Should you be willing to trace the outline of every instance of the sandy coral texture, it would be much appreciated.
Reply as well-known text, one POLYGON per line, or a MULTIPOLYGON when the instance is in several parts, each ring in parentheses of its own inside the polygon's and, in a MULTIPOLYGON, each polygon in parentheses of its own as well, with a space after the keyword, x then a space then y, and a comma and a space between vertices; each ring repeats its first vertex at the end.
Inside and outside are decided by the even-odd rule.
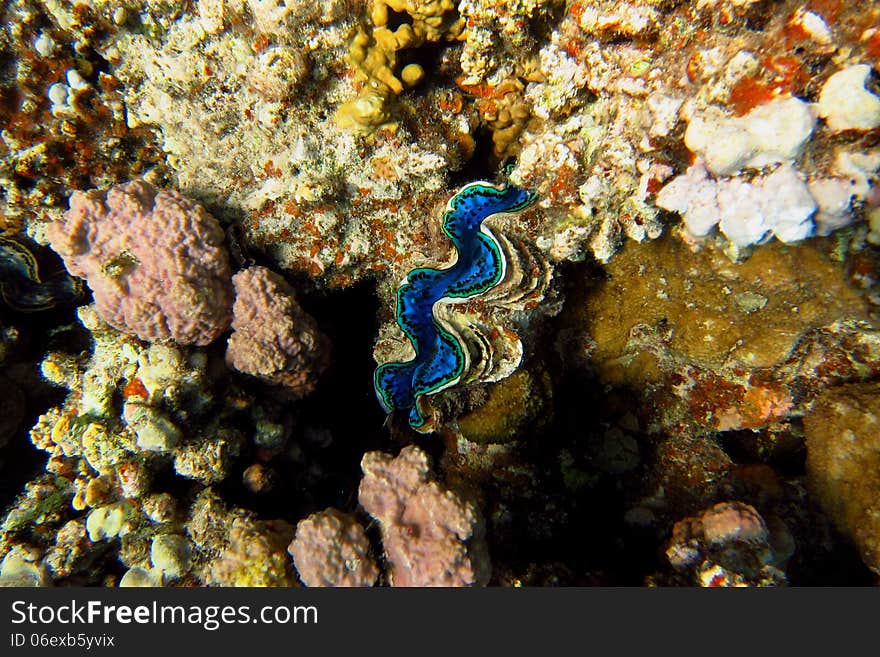
POLYGON ((854 384, 831 390, 822 396, 814 409, 805 419, 807 454, 807 471, 813 488, 824 508, 842 532, 851 538, 859 549, 866 564, 876 572, 880 572, 880 385, 875 384, 854 384))
POLYGON ((373 586, 380 572, 370 554, 370 545, 363 528, 354 517, 332 508, 312 514, 298 523, 295 537, 288 549, 291 555, 300 578, 307 586, 344 587, 354 587, 373 586))

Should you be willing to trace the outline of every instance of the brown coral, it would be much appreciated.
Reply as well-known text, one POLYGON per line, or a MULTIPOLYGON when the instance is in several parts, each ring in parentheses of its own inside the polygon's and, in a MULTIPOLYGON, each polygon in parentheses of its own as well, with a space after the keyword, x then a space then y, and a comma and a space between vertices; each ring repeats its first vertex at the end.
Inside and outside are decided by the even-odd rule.
POLYGON ((508 442, 522 436, 526 430, 544 424, 552 414, 552 388, 548 373, 542 370, 534 373, 526 369, 520 369, 509 377, 489 386, 486 399, 480 406, 458 420, 458 428, 462 435, 470 441, 483 444, 508 442))
MULTIPOLYGON (((711 246, 695 253, 670 236, 648 243, 628 245, 607 267, 608 276, 580 301, 575 296, 565 309, 583 346, 569 348, 589 351, 590 364, 603 382, 641 390, 654 415, 670 428, 683 421, 691 426, 716 430, 756 429, 777 423, 799 412, 827 381, 828 369, 834 367, 841 334, 852 333, 858 342, 874 343, 875 339, 850 328, 870 316, 865 296, 853 284, 827 244, 817 241, 795 245, 765 244, 743 263, 733 263, 719 250, 711 246)), ((851 367, 839 373, 849 377, 858 376, 857 368, 851 367)), ((868 350, 856 360, 869 361, 873 358, 868 350)))
POLYGON ((804 420, 807 450, 807 471, 812 490, 816 493, 823 507, 840 530, 851 538, 858 548, 866 564, 875 572, 880 573, 880 383, 846 385, 828 391, 820 397, 814 409, 804 420))

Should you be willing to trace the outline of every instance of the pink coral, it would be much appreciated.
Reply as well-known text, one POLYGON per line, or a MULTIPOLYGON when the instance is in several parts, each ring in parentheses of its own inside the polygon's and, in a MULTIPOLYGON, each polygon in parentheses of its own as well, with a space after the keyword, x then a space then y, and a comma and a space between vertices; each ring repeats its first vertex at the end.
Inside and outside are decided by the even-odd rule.
POLYGON ((427 454, 416 446, 407 446, 396 458, 381 452, 370 452, 364 455, 361 465, 364 475, 359 488, 359 503, 380 523, 384 549, 391 568, 390 580, 393 586, 467 586, 488 584, 491 568, 484 536, 484 525, 478 509, 459 495, 432 480, 427 454))
POLYGON ((769 539, 769 532, 763 519, 753 507, 747 504, 735 502, 717 504, 704 512, 701 517, 703 530, 706 540, 711 544, 716 545, 735 540, 758 543, 764 542, 769 539))
POLYGON ((223 246, 224 233, 216 220, 198 204, 171 190, 158 190, 143 180, 111 187, 106 193, 96 190, 74 193, 62 221, 49 225, 48 235, 51 245, 62 257, 68 270, 74 275, 85 278, 94 295, 97 310, 106 322, 118 329, 149 342, 171 338, 178 343, 202 345, 212 342, 229 326, 231 300, 230 271, 228 256, 223 246))
POLYGON ((233 278, 235 297, 232 326, 234 331, 229 340, 226 356, 227 363, 236 370, 259 378, 269 383, 285 386, 294 397, 302 397, 314 389, 319 374, 326 368, 329 355, 329 341, 318 329, 314 319, 299 306, 290 287, 282 277, 263 267, 254 266, 237 273, 233 278))
POLYGON ((327 586, 334 587, 368 587, 373 585, 378 577, 379 572, 370 554, 370 545, 363 528, 354 517, 329 507, 324 511, 312 514, 298 523, 295 538, 288 547, 301 580, 309 587, 327 586))
POLYGON ((666 553, 667 558, 678 576, 668 580, 679 584, 709 586, 774 586, 786 583, 785 574, 779 568, 791 554, 793 547, 790 533, 781 521, 775 520, 775 530, 771 533, 766 522, 753 506, 739 501, 718 503, 698 515, 686 518, 675 523, 666 553))

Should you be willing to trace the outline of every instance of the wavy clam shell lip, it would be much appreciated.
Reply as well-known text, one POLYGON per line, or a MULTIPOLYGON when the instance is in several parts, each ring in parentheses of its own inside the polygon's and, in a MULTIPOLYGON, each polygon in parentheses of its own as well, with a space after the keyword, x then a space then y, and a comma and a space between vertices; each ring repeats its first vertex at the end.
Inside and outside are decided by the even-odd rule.
POLYGON ((387 357, 376 369, 374 381, 378 399, 386 411, 406 413, 411 426, 419 432, 431 432, 438 422, 428 400, 431 396, 457 385, 498 381, 512 374, 523 359, 523 346, 516 330, 517 314, 535 307, 542 301, 551 277, 550 267, 539 251, 526 240, 502 231, 497 224, 504 216, 523 210, 535 200, 535 194, 509 184, 500 186, 480 181, 463 186, 450 200, 442 219, 443 231, 455 245, 456 259, 444 268, 419 267, 409 272, 397 293, 396 324, 399 330, 380 339, 377 351, 387 357))
POLYGON ((16 239, 0 235, 0 300, 9 307, 19 312, 36 312, 51 309, 60 305, 73 305, 84 297, 83 283, 78 279, 69 275, 63 268, 44 276, 41 271, 36 258, 28 245, 16 239))

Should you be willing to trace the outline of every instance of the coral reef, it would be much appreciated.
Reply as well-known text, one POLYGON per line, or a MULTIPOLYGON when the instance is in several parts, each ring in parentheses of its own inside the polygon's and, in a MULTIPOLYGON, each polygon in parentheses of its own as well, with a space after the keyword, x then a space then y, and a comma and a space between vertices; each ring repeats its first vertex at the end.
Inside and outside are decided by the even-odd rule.
POLYGON ((824 385, 848 377, 868 376, 877 363, 877 334, 868 324, 858 324, 869 319, 871 307, 832 255, 814 246, 765 245, 742 264, 731 263, 721 250, 709 247, 696 254, 672 237, 624 249, 608 266, 609 279, 600 283, 582 305, 573 298, 570 306, 589 366, 605 381, 641 391, 653 421, 671 429, 681 422, 703 428, 725 430, 763 427, 804 411, 824 385), (858 348, 835 346, 841 341, 863 345, 858 348))
POLYGON ((681 213, 688 235, 695 238, 704 238, 718 224, 722 233, 738 248, 765 241, 770 234, 786 243, 802 240, 813 233, 812 216, 818 207, 808 188, 789 165, 782 165, 771 174, 746 182, 738 178, 717 182, 709 177, 702 161, 698 160, 687 172, 666 185, 658 194, 655 202, 659 207, 681 213))
POLYGON ((181 344, 205 345, 216 339, 228 327, 232 300, 228 257, 223 246, 223 233, 217 221, 199 205, 173 191, 157 190, 142 180, 115 186, 107 191, 75 192, 62 222, 50 224, 47 235, 52 246, 62 257, 70 273, 86 279, 95 297, 96 307, 103 319, 116 328, 148 341, 171 339, 181 344))
POLYGON ((145 175, 162 182, 165 172, 164 157, 155 135, 150 129, 129 127, 119 81, 96 50, 119 29, 113 20, 114 3, 52 3, 18 0, 4 4, 0 34, 0 123, 3 127, 3 138, 0 142, 0 179, 4 192, 0 196, 0 231, 39 233, 43 221, 59 217, 72 190, 107 186, 145 175))
POLYGON ((747 180, 740 176, 716 180, 708 177, 704 162, 698 159, 685 173, 675 178, 660 190, 655 199, 656 206, 682 214, 687 239, 701 241, 718 225, 722 234, 729 240, 735 257, 741 255, 743 247, 767 241, 771 235, 786 243, 802 240, 813 234, 826 235, 851 223, 854 219, 853 207, 866 201, 871 189, 869 180, 880 168, 880 153, 873 151, 855 156, 845 151, 838 151, 832 177, 813 179, 806 183, 790 165, 784 164, 770 173, 747 180))
POLYGON ((279 521, 267 522, 236 518, 229 530, 228 543, 219 556, 208 565, 204 580, 207 585, 243 587, 262 586, 291 586, 293 582, 289 560, 285 550, 292 537, 293 529, 285 523, 279 521))
POLYGON ((269 0, 93 0, 8 0, 0 15, 0 584, 27 586, 554 586, 565 585, 732 586, 869 584, 878 582, 876 423, 880 356, 880 91, 880 6, 830 0, 322 0, 310 3, 269 0))
POLYGON ((807 103, 793 97, 784 97, 757 107, 743 117, 727 118, 717 112, 707 116, 693 116, 688 124, 684 139, 685 146, 705 161, 706 169, 714 175, 728 175, 736 173, 746 167, 759 169, 771 164, 793 162, 802 152, 805 143, 811 136, 816 120, 807 103))
POLYGON ((432 479, 427 455, 414 445, 403 449, 396 458, 382 452, 370 452, 364 455, 361 465, 364 475, 359 488, 358 498, 364 509, 380 523, 384 550, 390 566, 389 580, 393 586, 474 586, 488 583, 491 568, 485 543, 483 522, 478 509, 453 491, 445 489, 432 479))
POLYGON ((786 583, 785 574, 774 565, 779 556, 774 554, 770 541, 770 533, 764 520, 752 506, 738 502, 717 504, 706 510, 700 516, 685 518, 674 525, 666 556, 671 566, 682 576, 685 572, 690 580, 687 584, 709 587, 744 586, 778 586, 786 583))
POLYGON ((44 585, 46 581, 46 573, 39 563, 35 563, 34 554, 29 554, 21 548, 13 548, 6 555, 0 563, 0 586, 7 587, 38 587, 44 585))
POLYGON ((552 415, 552 386, 547 372, 541 370, 534 372, 521 368, 510 376, 488 387, 485 399, 474 410, 459 417, 457 422, 459 431, 466 440, 482 444, 507 442, 523 436, 541 424, 546 424, 552 415))
POLYGON ((403 256, 421 248, 428 237, 421 223, 422 209, 441 199, 449 167, 458 168, 463 160, 457 147, 449 144, 446 135, 459 135, 464 130, 455 117, 447 117, 437 126, 400 126, 395 135, 382 130, 367 144, 336 122, 334 109, 357 94, 348 61, 349 36, 362 5, 331 1, 306 7, 265 2, 224 3, 220 21, 204 13, 170 17, 151 31, 122 29, 115 39, 100 49, 122 82, 130 125, 157 129, 174 176, 174 187, 207 205, 221 220, 237 223, 245 249, 266 255, 277 265, 292 272, 318 277, 337 288, 387 270, 395 278, 403 256))
POLYGON ((233 332, 229 339, 226 355, 226 360, 230 367, 273 384, 283 386, 293 397, 301 397, 314 390, 318 378, 329 362, 329 341, 318 329, 314 320, 296 302, 292 288, 278 275, 263 267, 251 267, 236 273, 232 280, 235 291, 232 326, 233 332))
POLYGON ((864 84, 870 69, 867 65, 854 65, 830 76, 825 82, 815 106, 785 94, 755 107, 745 115, 729 117, 713 106, 702 114, 691 114, 683 142, 699 158, 686 171, 660 190, 655 199, 656 206, 682 214, 689 238, 704 238, 717 223, 738 254, 742 247, 763 241, 770 232, 784 242, 798 241, 816 233, 824 235, 853 222, 852 205, 866 199, 880 165, 876 149, 858 152, 838 147, 832 164, 820 175, 804 176, 791 166, 801 158, 816 126, 816 116, 821 116, 832 133, 848 130, 870 130, 880 123, 880 98, 865 89, 864 84), (768 175, 751 178, 738 174, 745 169, 760 169, 779 162, 783 164, 768 175), (710 178, 707 173, 713 176, 735 176, 731 178, 710 178), (811 220, 815 212, 815 230, 811 220))
POLYGON ((340 106, 337 116, 341 125, 366 130, 389 124, 390 114, 388 107, 392 98, 402 93, 405 88, 413 87, 421 81, 426 73, 419 63, 410 63, 401 67, 399 61, 403 51, 416 49, 439 41, 456 39, 462 32, 464 21, 455 11, 455 3, 450 0, 373 0, 370 4, 370 31, 360 29, 353 39, 349 55, 363 86, 357 98, 340 106), (389 19, 393 14, 404 15, 409 19, 393 29, 389 25, 389 19))
POLYGON ((817 105, 818 114, 824 119, 831 130, 836 132, 848 130, 869 130, 880 126, 880 97, 867 90, 865 86, 871 73, 871 67, 865 63, 848 67, 830 76, 822 88, 817 105))
MULTIPOLYGON (((169 504, 153 490, 154 474, 170 465, 183 478, 207 484, 225 479, 245 439, 228 408, 217 413, 219 399, 212 388, 209 360, 204 352, 186 352, 172 345, 142 343, 104 324, 92 305, 79 309, 79 316, 94 340, 93 353, 87 359, 58 352, 49 352, 42 364, 42 375, 72 389, 63 404, 40 415, 30 433, 33 445, 49 453, 49 479, 35 482, 35 488, 18 503, 18 511, 8 515, 4 528, 7 537, 23 531, 29 519, 40 518, 48 526, 66 522, 73 538, 78 521, 69 519, 72 512, 85 519, 79 530, 86 545, 119 543, 119 558, 127 567, 147 569, 159 583, 183 576, 186 548, 178 539, 155 540, 154 527, 173 521, 174 512, 161 510, 169 504)), ((48 544, 46 558, 54 577, 62 577, 89 567, 87 548, 61 556, 64 552, 48 544)), ((67 534, 59 530, 58 541, 67 534)))

